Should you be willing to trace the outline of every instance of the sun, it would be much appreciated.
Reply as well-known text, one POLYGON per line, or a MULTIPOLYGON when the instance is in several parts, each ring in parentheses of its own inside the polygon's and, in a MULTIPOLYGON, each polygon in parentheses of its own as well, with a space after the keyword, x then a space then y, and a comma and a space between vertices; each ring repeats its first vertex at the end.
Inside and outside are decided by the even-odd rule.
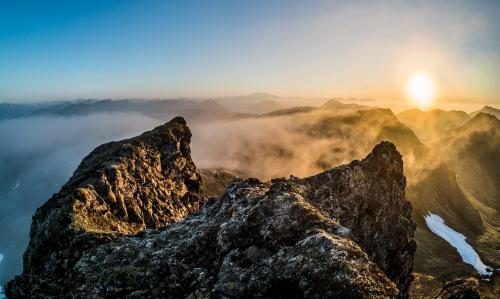
POLYGON ((424 109, 429 108, 432 104, 436 95, 434 83, 430 76, 424 72, 420 72, 413 75, 410 79, 407 86, 409 96, 420 108, 424 109))

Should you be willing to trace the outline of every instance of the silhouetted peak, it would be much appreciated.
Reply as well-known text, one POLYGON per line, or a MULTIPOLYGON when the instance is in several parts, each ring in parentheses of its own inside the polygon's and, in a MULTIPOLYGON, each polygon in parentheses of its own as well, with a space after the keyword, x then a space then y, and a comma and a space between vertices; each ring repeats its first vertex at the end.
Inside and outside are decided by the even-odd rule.
POLYGON ((376 145, 372 151, 362 162, 373 166, 372 169, 375 168, 385 172, 398 174, 401 175, 403 174, 403 163, 402 156, 399 152, 394 144, 387 141, 383 141, 376 145))
POLYGON ((470 128, 482 126, 486 125, 487 126, 500 126, 500 120, 495 117, 494 115, 487 113, 483 112, 479 112, 462 127, 463 128, 470 128))
POLYGON ((184 126, 186 126, 186 122, 185 119, 181 116, 177 116, 175 117, 169 122, 163 125, 166 126, 167 126, 174 123, 177 124, 184 126))

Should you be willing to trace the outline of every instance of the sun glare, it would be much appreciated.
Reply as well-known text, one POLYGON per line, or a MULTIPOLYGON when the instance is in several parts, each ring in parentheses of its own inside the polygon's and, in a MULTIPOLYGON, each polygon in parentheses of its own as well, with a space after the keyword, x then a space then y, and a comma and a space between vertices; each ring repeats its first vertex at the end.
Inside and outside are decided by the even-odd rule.
POLYGON ((425 109, 431 106, 436 95, 435 87, 433 82, 431 78, 425 73, 417 73, 411 77, 408 83, 408 93, 411 98, 420 108, 425 109))

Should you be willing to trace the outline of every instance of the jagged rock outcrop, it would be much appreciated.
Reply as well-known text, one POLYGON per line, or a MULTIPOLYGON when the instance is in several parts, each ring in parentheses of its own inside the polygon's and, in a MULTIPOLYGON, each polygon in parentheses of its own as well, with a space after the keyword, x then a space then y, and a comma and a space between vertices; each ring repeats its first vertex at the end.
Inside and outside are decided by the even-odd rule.
POLYGON ((8 284, 7 293, 11 298, 69 297, 74 298, 388 298, 407 298, 415 246, 413 238, 415 226, 410 217, 411 208, 405 197, 405 181, 401 156, 390 142, 382 142, 364 159, 303 179, 293 177, 261 182, 255 179, 237 180, 228 187, 222 196, 204 199, 199 177, 189 156, 189 131, 181 118, 135 138, 98 147, 83 162, 68 183, 34 215, 30 244, 25 256, 24 273, 8 284))
POLYGON ((410 276, 413 264, 413 255, 416 249, 416 245, 412 238, 416 227, 411 218, 411 205, 405 198, 405 190, 406 180, 403 174, 403 165, 402 158, 392 143, 383 142, 376 146, 368 157, 360 162, 354 161, 348 165, 339 167, 305 179, 312 186, 309 197, 314 205, 318 207, 323 213, 331 218, 336 219, 344 226, 350 229, 353 238, 397 285, 404 295, 409 292, 410 276))
POLYGON ((199 210, 204 199, 201 190, 201 180, 191 159, 189 146, 191 134, 184 120, 179 117, 137 137, 117 142, 111 142, 97 147, 84 159, 72 176, 62 189, 37 210, 33 218, 28 249, 24 254, 24 273, 9 284, 9 292, 11 297, 57 296, 69 292, 75 285, 71 282, 72 268, 86 250, 124 234, 134 234, 146 228, 156 228, 181 220, 189 213, 199 210))
POLYGON ((436 298, 439 299, 480 299, 479 286, 479 281, 475 278, 469 277, 467 278, 459 278, 449 282, 445 283, 441 291, 436 298))

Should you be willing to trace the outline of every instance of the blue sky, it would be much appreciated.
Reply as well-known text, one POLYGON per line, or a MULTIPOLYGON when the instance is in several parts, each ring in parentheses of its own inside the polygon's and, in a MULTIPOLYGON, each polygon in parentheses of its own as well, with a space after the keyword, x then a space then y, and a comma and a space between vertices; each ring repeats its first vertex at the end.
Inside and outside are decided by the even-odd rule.
POLYGON ((498 103, 500 91, 500 1, 416 1, 411 4, 405 1, 219 1, 0 1, 0 101, 18 102, 46 100, 84 98, 175 97, 209 97, 242 94, 261 91, 284 95, 324 97, 334 96, 379 98, 392 100, 404 98, 405 83, 412 73, 424 70, 434 77, 441 99, 498 103))

